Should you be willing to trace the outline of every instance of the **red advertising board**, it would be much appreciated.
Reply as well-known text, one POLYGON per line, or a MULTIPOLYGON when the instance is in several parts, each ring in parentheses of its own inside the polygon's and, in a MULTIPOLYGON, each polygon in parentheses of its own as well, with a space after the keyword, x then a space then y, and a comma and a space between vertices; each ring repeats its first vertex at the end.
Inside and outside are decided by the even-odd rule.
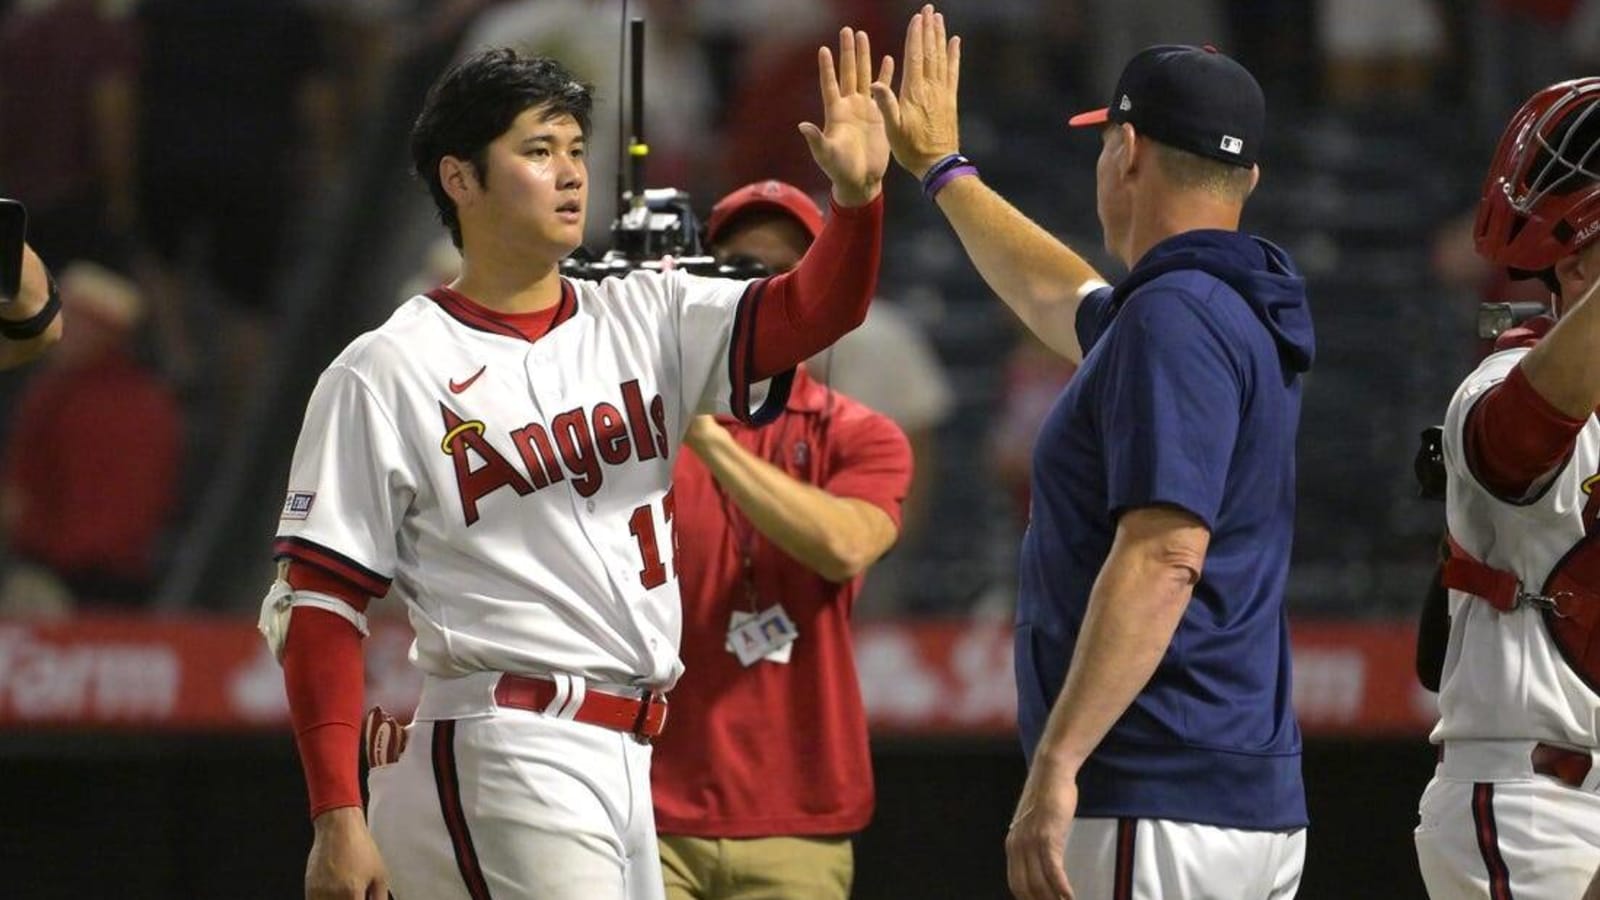
MULTIPOLYGON (((226 731, 283 728, 288 720, 280 672, 250 621, 206 618, 83 617, 57 622, 0 621, 0 732, 52 729, 140 731, 226 731)), ((996 621, 939 620, 868 623, 856 628, 857 660, 872 729, 879 735, 1007 736, 1013 733, 1015 717, 1010 624, 996 621)), ((1295 657, 1295 703, 1305 733, 1313 735, 1424 735, 1434 720, 1434 698, 1418 685, 1412 671, 1414 631, 1409 623, 1370 622, 1350 623, 1315 622, 1298 624, 1292 631, 1295 657)), ((410 634, 402 621, 379 621, 367 643, 368 701, 402 713, 413 706, 422 679, 406 660, 410 634)))

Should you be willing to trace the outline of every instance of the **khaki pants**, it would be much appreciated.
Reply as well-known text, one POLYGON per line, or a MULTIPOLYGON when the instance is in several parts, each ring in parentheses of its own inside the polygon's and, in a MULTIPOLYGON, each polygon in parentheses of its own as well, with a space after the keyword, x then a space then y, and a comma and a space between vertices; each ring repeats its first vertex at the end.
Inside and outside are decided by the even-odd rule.
POLYGON ((849 838, 817 838, 783 837, 743 839, 713 839, 668 835, 658 838, 667 900, 845 900, 849 897, 853 874, 853 851, 849 838))

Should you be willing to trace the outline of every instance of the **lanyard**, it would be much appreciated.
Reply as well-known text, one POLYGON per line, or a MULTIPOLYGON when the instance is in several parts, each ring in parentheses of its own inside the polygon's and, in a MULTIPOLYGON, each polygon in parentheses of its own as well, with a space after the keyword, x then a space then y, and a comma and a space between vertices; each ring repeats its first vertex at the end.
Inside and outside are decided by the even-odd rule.
MULTIPOLYGON (((740 559, 740 578, 745 599, 751 613, 759 613, 759 595, 755 583, 754 550, 759 534, 753 523, 744 515, 720 481, 712 474, 711 478, 730 528, 734 536, 740 559)), ((781 464, 783 448, 788 445, 791 417, 785 417, 773 445, 776 449, 777 460, 770 458, 771 454, 753 453, 759 458, 777 467, 787 475, 781 464)))

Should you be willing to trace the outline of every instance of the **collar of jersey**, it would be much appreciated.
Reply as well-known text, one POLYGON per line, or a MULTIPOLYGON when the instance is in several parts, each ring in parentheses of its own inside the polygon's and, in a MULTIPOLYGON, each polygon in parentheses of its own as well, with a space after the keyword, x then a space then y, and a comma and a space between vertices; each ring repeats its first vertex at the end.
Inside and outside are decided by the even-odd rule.
POLYGON ((469 328, 519 340, 530 342, 542 337, 574 315, 576 311, 576 291, 569 280, 561 278, 561 297, 547 326, 536 337, 529 337, 514 322, 522 318, 539 316, 544 312, 519 314, 502 313, 486 308, 448 286, 442 285, 424 294, 447 314, 469 328))

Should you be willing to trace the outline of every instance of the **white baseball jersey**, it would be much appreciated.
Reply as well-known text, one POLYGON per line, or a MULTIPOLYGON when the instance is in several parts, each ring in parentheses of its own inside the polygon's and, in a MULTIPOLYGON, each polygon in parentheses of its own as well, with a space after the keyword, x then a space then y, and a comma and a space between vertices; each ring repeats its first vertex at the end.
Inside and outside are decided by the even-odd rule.
POLYGON ((689 416, 699 412, 747 412, 768 393, 745 383, 753 309, 765 283, 640 272, 599 282, 567 281, 552 329, 536 342, 483 315, 448 288, 410 299, 382 326, 356 339, 323 373, 310 399, 294 458, 275 553, 327 567, 377 596, 389 589, 405 602, 416 637, 411 657, 423 671, 446 678, 475 671, 571 673, 593 682, 670 688, 683 669, 677 655, 681 618, 673 543, 671 465, 689 416))
MULTIPOLYGON (((1440 692, 1440 720, 1431 737, 1434 742, 1482 739, 1514 739, 1542 741, 1592 748, 1600 745, 1600 698, 1564 659, 1537 609, 1524 605, 1507 614, 1483 600, 1452 589, 1449 602, 1451 627, 1440 692)), ((1546 487, 1525 503, 1509 503, 1492 496, 1469 471, 1463 447, 1463 431, 1469 410, 1491 387, 1503 381, 1527 349, 1519 348, 1491 354, 1458 389, 1449 407, 1443 433, 1444 459, 1448 471, 1447 514, 1449 533, 1465 551, 1491 567, 1515 574, 1527 591, 1538 592, 1561 560, 1594 528, 1600 505, 1600 492, 1589 493, 1600 471, 1600 424, 1592 415, 1578 436, 1572 456, 1546 487)))

